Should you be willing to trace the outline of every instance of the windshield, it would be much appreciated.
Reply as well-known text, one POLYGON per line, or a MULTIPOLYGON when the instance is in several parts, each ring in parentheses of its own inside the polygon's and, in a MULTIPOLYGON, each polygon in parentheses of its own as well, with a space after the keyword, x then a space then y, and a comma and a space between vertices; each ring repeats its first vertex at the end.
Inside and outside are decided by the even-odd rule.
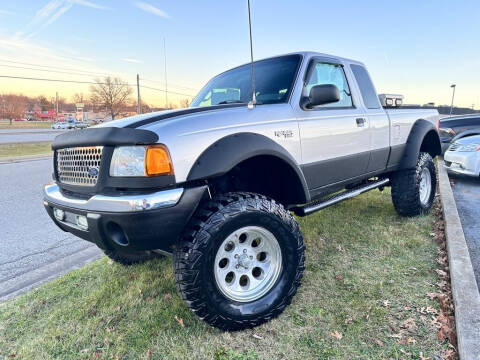
MULTIPOLYGON (((254 73, 256 98, 258 104, 265 104, 282 103, 287 102, 294 83, 296 73, 301 59, 301 55, 288 55, 280 57, 258 61, 254 63, 254 73)), ((247 103, 252 100, 251 64, 247 64, 223 73, 210 80, 191 103, 191 107, 219 105, 233 103, 247 103)))

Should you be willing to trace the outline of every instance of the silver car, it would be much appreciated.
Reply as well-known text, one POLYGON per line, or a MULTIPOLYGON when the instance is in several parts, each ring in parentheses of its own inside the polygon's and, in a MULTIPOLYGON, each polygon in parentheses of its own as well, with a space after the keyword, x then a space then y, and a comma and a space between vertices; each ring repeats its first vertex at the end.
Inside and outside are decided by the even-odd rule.
POLYGON ((452 172, 472 176, 480 176, 480 135, 476 135, 458 139, 452 143, 444 155, 445 167, 452 172))

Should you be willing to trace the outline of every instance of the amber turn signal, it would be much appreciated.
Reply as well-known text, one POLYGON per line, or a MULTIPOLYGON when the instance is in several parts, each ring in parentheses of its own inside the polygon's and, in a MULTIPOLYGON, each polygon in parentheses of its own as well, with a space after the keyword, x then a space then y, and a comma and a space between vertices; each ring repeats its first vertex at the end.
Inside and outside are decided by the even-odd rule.
POLYGON ((170 155, 166 146, 162 145, 151 145, 146 147, 145 164, 145 172, 147 176, 171 175, 174 173, 173 166, 171 160, 170 155))

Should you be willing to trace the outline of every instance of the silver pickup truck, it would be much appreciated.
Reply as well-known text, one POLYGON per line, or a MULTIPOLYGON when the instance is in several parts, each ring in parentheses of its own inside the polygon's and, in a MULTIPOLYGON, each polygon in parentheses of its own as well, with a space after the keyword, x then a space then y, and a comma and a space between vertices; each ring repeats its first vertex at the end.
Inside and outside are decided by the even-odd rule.
POLYGON ((378 97, 365 66, 360 62, 318 53, 303 52, 269 58, 229 70, 213 78, 199 93, 189 108, 151 113, 122 119, 84 130, 59 135, 53 143, 55 182, 45 187, 44 205, 52 220, 62 229, 98 245, 113 260, 126 265, 173 253, 175 278, 182 297, 196 314, 211 325, 227 330, 237 330, 256 326, 278 316, 291 301, 300 284, 304 269, 305 249, 301 232, 293 214, 304 216, 369 190, 390 186, 394 208, 401 216, 414 216, 430 211, 436 190, 436 173, 432 158, 441 153, 437 111, 399 108, 398 98, 378 97))

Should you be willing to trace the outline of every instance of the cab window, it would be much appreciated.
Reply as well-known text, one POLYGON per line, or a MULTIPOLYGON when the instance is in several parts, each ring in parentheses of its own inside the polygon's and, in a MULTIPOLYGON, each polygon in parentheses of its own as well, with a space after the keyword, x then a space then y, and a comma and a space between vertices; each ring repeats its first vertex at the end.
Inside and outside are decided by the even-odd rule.
POLYGON ((351 92, 342 66, 337 64, 321 63, 320 62, 315 64, 315 66, 311 73, 306 85, 305 96, 308 96, 312 87, 318 85, 333 84, 339 89, 340 95, 340 100, 337 102, 317 106, 316 108, 348 108, 353 107, 351 92))

